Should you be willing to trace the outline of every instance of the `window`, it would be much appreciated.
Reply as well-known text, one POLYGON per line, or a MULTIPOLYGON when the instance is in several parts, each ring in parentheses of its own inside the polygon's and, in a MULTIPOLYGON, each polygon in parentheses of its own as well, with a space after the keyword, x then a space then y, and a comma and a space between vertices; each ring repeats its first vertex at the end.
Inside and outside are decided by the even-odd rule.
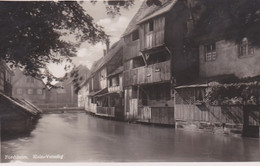
POLYGON ((154 29, 153 21, 151 21, 148 23, 149 31, 153 31, 154 29))
POLYGON ((112 78, 112 86, 118 86, 119 84, 119 76, 117 74, 117 76, 112 78))
POLYGON ((2 72, 5 72, 0 70, 0 90, 4 90, 4 73, 2 72))
POLYGON ((134 58, 133 61, 133 68, 137 68, 145 65, 145 63, 142 57, 139 56, 139 57, 134 58))
POLYGON ((105 70, 101 70, 99 73, 99 80, 103 80, 106 79, 106 71, 105 70))
POLYGON ((42 89, 37 89, 37 93, 38 95, 42 95, 43 93, 42 89))
POLYGON ((139 38, 139 32, 140 31, 136 30, 132 33, 132 41, 138 40, 139 38))
POLYGON ((113 86, 112 85, 112 78, 109 78, 109 87, 113 86))
POLYGON ((212 44, 208 44, 204 46, 205 52, 205 61, 215 61, 217 57, 216 50, 216 44, 214 43, 212 44))
POLYGON ((247 38, 243 38, 239 46, 239 57, 243 57, 252 56, 254 55, 254 48, 249 44, 251 43, 249 43, 247 38))
POLYGON ((203 88, 198 88, 196 89, 195 90, 195 100, 196 102, 200 102, 204 101, 205 95, 205 89, 203 88))
POLYGON ((23 92, 23 90, 19 88, 17 90, 17 94, 21 95, 23 92))
POLYGON ((27 90, 27 93, 31 95, 33 94, 33 88, 32 90, 31 88, 27 90))
POLYGON ((62 88, 58 88, 60 89, 57 89, 57 92, 58 94, 62 94, 66 93, 66 89, 62 88))
POLYGON ((27 78, 27 82, 30 83, 34 83, 34 78, 28 77, 27 78))
POLYGON ((6 70, 5 77, 6 75, 5 81, 11 83, 11 76, 6 70))

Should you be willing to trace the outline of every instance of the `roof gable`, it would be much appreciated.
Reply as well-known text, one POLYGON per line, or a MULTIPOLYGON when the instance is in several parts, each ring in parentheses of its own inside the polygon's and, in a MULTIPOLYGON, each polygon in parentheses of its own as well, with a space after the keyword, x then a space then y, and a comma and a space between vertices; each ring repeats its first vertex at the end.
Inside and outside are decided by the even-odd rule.
POLYGON ((115 56, 113 55, 116 55, 118 51, 123 48, 124 41, 121 38, 121 40, 115 43, 108 52, 107 54, 100 59, 95 63, 94 63, 92 68, 91 69, 91 75, 95 74, 95 72, 97 72, 99 70, 106 64, 115 56))
POLYGON ((122 36, 125 36, 129 34, 138 28, 138 25, 136 24, 139 24, 150 19, 163 14, 171 10, 174 5, 175 5, 178 0, 160 0, 162 3, 162 5, 160 6, 153 5, 149 7, 149 5, 148 7, 145 0, 133 18, 130 22, 122 36))

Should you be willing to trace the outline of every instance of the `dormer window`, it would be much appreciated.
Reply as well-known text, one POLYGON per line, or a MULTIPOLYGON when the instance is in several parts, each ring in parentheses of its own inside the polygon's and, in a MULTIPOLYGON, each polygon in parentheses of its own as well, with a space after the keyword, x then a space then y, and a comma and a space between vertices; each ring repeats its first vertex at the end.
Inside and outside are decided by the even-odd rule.
POLYGON ((251 43, 249 43, 247 38, 243 38, 239 46, 239 57, 244 57, 253 56, 254 54, 254 48, 249 44, 251 43))
POLYGON ((132 41, 138 40, 139 38, 139 32, 140 31, 136 30, 132 33, 132 41))
POLYGON ((154 30, 153 20, 152 22, 151 20, 148 24, 149 32, 154 30))
POLYGON ((215 61, 217 57, 216 50, 216 45, 215 43, 211 43, 211 44, 204 45, 205 53, 205 61, 215 61))

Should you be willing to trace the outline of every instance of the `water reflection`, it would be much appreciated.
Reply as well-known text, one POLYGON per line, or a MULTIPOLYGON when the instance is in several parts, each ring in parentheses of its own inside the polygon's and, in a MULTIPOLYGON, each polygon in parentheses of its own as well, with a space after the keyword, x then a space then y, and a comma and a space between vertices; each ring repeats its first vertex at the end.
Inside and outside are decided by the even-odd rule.
POLYGON ((258 139, 238 138, 220 135, 215 135, 207 133, 178 130, 166 128, 140 125, 101 119, 82 113, 67 113, 63 114, 46 114, 40 119, 36 129, 32 131, 31 135, 16 139, 2 141, 2 162, 14 161, 11 159, 7 159, 4 155, 15 156, 26 156, 29 158, 22 160, 26 162, 44 162, 48 161, 53 162, 78 162, 83 161, 87 162, 112 161, 165 161, 169 162, 176 161, 260 161, 260 147, 258 139), (54 156, 63 155, 63 159, 55 158, 46 158, 42 159, 36 158, 32 155, 54 156))

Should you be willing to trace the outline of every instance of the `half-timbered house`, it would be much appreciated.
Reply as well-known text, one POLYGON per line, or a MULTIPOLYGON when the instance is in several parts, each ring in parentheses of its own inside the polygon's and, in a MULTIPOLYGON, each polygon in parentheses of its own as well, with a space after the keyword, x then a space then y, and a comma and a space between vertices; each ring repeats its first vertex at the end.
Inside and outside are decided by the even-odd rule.
POLYGON ((185 49, 185 46, 190 45, 188 38, 189 32, 192 28, 191 24, 191 15, 188 1, 180 1, 174 0, 168 1, 162 0, 161 5, 155 6, 157 5, 148 6, 146 2, 142 4, 139 10, 129 24, 123 36, 125 41, 124 52, 124 78, 125 100, 125 118, 129 120, 136 120, 142 122, 154 123, 161 124, 174 125, 174 112, 173 85, 181 84, 190 81, 198 75, 197 65, 197 55, 196 48, 191 46, 188 47, 192 49, 185 49))
POLYGON ((47 96, 46 95, 47 91, 43 82, 43 81, 36 79, 30 76, 26 76, 21 69, 17 68, 15 69, 14 70, 14 76, 12 80, 13 89, 12 93, 13 97, 20 99, 25 99, 29 101, 38 106, 41 106, 42 104, 46 104, 47 100, 47 96))
POLYGON ((123 102, 122 69, 123 47, 124 41, 120 40, 114 44, 111 48, 106 50, 103 57, 95 63, 93 64, 93 68, 91 69, 91 73, 89 77, 86 81, 83 89, 89 92, 85 95, 86 97, 85 106, 86 110, 95 114, 95 115, 113 118, 119 119, 123 119, 124 108, 123 107, 123 102))

